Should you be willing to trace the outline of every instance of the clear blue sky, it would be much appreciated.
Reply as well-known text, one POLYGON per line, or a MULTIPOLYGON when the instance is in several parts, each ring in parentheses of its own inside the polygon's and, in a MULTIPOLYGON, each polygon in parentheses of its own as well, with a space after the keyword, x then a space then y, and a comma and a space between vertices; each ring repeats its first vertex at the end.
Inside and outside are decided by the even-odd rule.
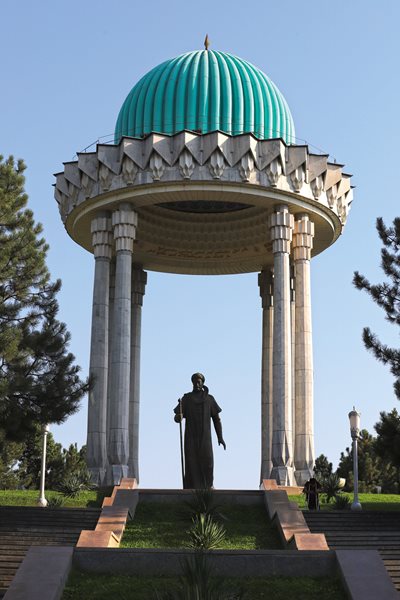
MULTIPOLYGON (((42 223, 50 247, 48 262, 53 278, 61 278, 60 319, 66 322, 72 335, 71 349, 86 376, 88 367, 93 271, 93 257, 72 242, 62 227, 53 193, 53 173, 62 170, 62 164, 99 137, 112 133, 120 106, 134 83, 153 66, 184 52, 201 48, 207 32, 214 49, 230 52, 252 62, 268 74, 284 94, 292 111, 298 138, 331 154, 354 175, 355 191, 353 206, 342 239, 312 262, 313 312, 315 370, 315 437, 317 454, 324 453, 335 463, 350 440, 347 413, 355 404, 362 414, 362 426, 372 431, 381 411, 399 407, 392 390, 392 376, 361 345, 362 326, 369 325, 387 342, 398 346, 398 331, 386 324, 382 314, 365 295, 352 288, 352 273, 356 268, 376 282, 380 280, 379 243, 375 230, 375 218, 382 215, 388 223, 399 213, 398 141, 400 132, 399 37, 400 4, 394 0, 326 2, 319 0, 275 2, 260 0, 250 2, 204 0, 200 2, 155 0, 148 2, 90 0, 22 1, 2 6, 0 122, 0 153, 24 158, 28 166, 26 187, 36 219, 42 223)), ((143 309, 140 446, 141 484, 146 487, 180 486, 178 427, 172 421, 172 409, 181 394, 190 389, 190 374, 199 370, 205 373, 211 391, 223 409, 222 415, 227 451, 215 447, 215 485, 220 488, 255 488, 258 484, 260 461, 260 400, 261 310, 256 274, 220 277, 193 277, 150 273, 143 309)), ((86 400, 80 412, 61 426, 52 428, 56 439, 65 445, 75 441, 82 446, 86 436, 86 400)))

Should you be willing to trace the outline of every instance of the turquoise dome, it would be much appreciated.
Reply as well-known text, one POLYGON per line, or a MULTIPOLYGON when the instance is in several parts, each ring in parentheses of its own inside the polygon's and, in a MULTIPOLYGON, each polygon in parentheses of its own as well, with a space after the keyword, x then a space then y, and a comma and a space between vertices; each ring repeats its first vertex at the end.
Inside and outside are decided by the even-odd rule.
POLYGON ((122 136, 141 137, 153 132, 171 135, 184 130, 192 130, 203 134, 218 130, 234 136, 249 132, 259 139, 281 138, 288 144, 295 143, 295 133, 293 120, 288 106, 283 96, 272 81, 260 70, 248 62, 227 53, 207 50, 186 53, 158 65, 140 79, 130 92, 123 104, 118 117, 115 130, 115 143, 119 142, 122 136))

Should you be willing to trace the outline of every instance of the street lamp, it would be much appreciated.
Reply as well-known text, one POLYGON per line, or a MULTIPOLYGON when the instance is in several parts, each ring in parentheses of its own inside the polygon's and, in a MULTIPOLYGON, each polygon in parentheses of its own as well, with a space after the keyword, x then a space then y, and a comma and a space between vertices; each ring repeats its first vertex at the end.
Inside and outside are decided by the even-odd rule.
POLYGON ((354 488, 354 495, 353 502, 351 505, 351 510, 358 511, 362 510, 362 507, 359 501, 358 496, 358 441, 360 434, 360 414, 356 410, 354 406, 353 409, 349 414, 351 436, 352 438, 353 460, 354 488))
POLYGON ((45 497, 45 484, 46 462, 47 436, 50 430, 49 424, 43 426, 42 433, 43 431, 42 450, 41 470, 40 481, 40 496, 38 500, 38 506, 46 507, 48 503, 45 497))

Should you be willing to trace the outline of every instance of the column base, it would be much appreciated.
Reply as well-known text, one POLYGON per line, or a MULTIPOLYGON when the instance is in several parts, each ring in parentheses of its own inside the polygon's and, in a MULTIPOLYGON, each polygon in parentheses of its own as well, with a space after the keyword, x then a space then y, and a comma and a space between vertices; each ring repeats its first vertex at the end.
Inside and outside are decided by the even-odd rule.
POLYGON ((262 463, 261 468, 261 474, 260 478, 261 484, 264 479, 269 479, 273 478, 271 475, 273 467, 272 461, 266 461, 262 463))
POLYGON ((128 465, 128 477, 136 479, 137 483, 139 483, 139 475, 137 465, 128 465))
POLYGON ((295 471, 295 478, 298 486, 302 486, 311 478, 315 476, 313 470, 311 469, 305 468, 307 469, 300 469, 295 471))
POLYGON ((285 486, 294 486, 295 484, 294 471, 293 467, 281 466, 283 467, 273 467, 270 478, 276 480, 278 485, 285 486))
POLYGON ((106 481, 108 485, 119 485, 122 478, 128 477, 128 465, 109 465, 107 469, 106 481))
POLYGON ((105 482, 106 474, 106 470, 105 468, 97 467, 88 467, 88 470, 90 474, 91 478, 91 482, 97 486, 102 486, 105 482))

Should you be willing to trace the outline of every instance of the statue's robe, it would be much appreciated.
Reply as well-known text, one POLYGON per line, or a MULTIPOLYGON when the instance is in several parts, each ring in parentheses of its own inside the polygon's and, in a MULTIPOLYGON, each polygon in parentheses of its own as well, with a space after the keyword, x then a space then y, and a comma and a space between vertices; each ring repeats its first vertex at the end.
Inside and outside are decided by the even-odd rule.
MULTIPOLYGON (((220 429, 222 438, 222 433, 219 415, 221 410, 213 396, 208 393, 208 389, 204 386, 202 391, 186 393, 181 399, 182 415, 185 420, 184 452, 185 456, 185 468, 184 489, 196 489, 209 488, 213 486, 213 453, 211 435, 211 418, 215 427, 220 429)), ((175 414, 179 416, 180 412, 179 403, 174 410, 175 414)))

